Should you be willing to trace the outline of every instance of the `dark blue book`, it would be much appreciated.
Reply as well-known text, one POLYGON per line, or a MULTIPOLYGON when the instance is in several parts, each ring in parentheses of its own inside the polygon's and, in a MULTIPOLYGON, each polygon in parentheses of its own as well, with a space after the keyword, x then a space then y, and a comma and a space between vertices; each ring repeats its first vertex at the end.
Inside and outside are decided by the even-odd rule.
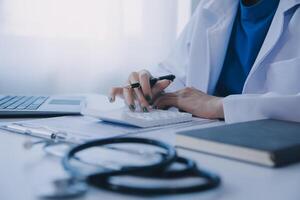
POLYGON ((239 160, 271 167, 276 167, 283 166, 300 161, 300 123, 275 120, 258 120, 260 121, 255 121, 221 126, 209 128, 178 132, 176 136, 176 145, 181 147, 216 155, 239 160))

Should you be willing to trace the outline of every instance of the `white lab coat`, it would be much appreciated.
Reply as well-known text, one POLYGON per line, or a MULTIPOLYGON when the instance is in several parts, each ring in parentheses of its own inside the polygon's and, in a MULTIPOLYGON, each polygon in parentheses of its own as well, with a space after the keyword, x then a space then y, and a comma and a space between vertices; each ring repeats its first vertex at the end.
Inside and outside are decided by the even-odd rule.
MULTIPOLYGON (((254 64, 247 78, 241 95, 232 95, 224 98, 223 103, 225 115, 225 122, 232 123, 269 118, 294 121, 300 122, 300 0, 280 0, 278 8, 265 40, 254 64)), ((156 75, 171 73, 175 74, 177 78, 168 90, 172 91, 181 89, 185 87, 194 87, 209 94, 214 92, 223 64, 233 24, 237 11, 239 0, 202 0, 199 5, 194 15, 178 40, 174 50, 166 60, 160 64, 158 68, 152 72, 156 75)))

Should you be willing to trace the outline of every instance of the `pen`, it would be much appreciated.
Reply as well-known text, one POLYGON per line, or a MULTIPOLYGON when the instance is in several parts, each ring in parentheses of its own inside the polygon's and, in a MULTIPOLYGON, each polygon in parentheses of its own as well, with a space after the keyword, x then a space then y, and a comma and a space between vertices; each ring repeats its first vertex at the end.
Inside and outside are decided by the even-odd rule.
MULTIPOLYGON (((150 81, 150 86, 153 87, 158 81, 163 80, 168 80, 172 81, 176 78, 175 75, 170 74, 170 75, 163 76, 156 78, 151 78, 150 81)), ((135 83, 131 84, 125 87, 128 87, 134 89, 132 88, 137 88, 141 87, 140 83, 135 83)))
POLYGON ((28 135, 35 137, 51 140, 57 141, 58 140, 63 141, 67 139, 67 133, 59 131, 55 131, 48 128, 42 127, 32 127, 17 123, 12 123, 12 124, 1 126, 0 129, 1 129, 17 133, 21 134, 28 135))

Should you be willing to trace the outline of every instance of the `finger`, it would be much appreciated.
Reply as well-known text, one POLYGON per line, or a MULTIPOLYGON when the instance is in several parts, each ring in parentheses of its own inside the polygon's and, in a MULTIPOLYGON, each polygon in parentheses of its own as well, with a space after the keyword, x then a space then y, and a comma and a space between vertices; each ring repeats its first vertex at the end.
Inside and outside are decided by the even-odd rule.
POLYGON ((113 87, 110 91, 109 96, 109 100, 111 103, 115 101, 116 96, 120 96, 119 97, 123 98, 123 88, 121 87, 113 87))
POLYGON ((126 103, 131 111, 135 111, 135 106, 134 101, 133 90, 130 88, 125 87, 124 89, 123 87, 123 95, 126 103))
MULTIPOLYGON (((149 110, 149 105, 144 96, 141 89, 139 88, 134 88, 134 92, 137 97, 137 99, 143 111, 144 112, 148 112, 149 110)), ((139 82, 139 77, 138 73, 132 73, 129 80, 131 84, 139 82)))
POLYGON ((167 93, 163 95, 156 99, 153 105, 156 107, 154 108, 163 109, 171 107, 177 107, 178 105, 178 103, 176 95, 172 93, 167 93))
POLYGON ((161 80, 157 82, 152 89, 152 93, 154 97, 155 96, 164 91, 172 82, 173 81, 167 80, 161 80))
POLYGON ((144 70, 140 72, 139 73, 139 81, 141 86, 142 92, 143 93, 145 98, 149 104, 151 103, 152 99, 152 93, 150 84, 150 80, 151 76, 149 72, 145 70, 144 70))

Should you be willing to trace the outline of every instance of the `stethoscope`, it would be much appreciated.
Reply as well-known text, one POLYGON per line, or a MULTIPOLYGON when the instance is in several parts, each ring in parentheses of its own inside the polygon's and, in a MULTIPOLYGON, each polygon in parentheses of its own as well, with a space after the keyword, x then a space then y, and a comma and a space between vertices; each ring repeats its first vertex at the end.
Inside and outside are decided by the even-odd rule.
POLYGON ((215 174, 199 168, 194 161, 178 156, 175 148, 165 143, 156 140, 141 138, 135 138, 128 137, 124 138, 118 138, 95 140, 74 147, 63 157, 62 164, 65 170, 69 173, 73 180, 73 183, 82 183, 99 188, 122 193, 147 196, 187 193, 203 191, 215 188, 220 184, 221 180, 219 176, 215 174), (125 143, 150 145, 157 148, 163 149, 164 151, 159 160, 154 163, 142 166, 124 166, 116 170, 111 170, 95 172, 91 174, 87 175, 82 174, 80 169, 73 165, 69 162, 80 152, 95 147, 101 147, 114 144, 123 144, 125 143), (170 179, 174 180, 189 177, 198 178, 202 180, 198 184, 179 187, 152 187, 132 186, 125 184, 113 183, 113 178, 121 177, 123 176, 136 176, 148 178, 170 179), (176 163, 185 166, 180 169, 172 169, 171 166, 176 163))
MULTIPOLYGON (((222 181, 219 176, 206 170, 199 168, 193 160, 178 156, 175 147, 172 146, 160 141, 144 138, 122 137, 120 138, 115 138, 95 140, 83 143, 75 146, 71 145, 67 153, 64 154, 62 161, 63 167, 70 176, 70 178, 58 180, 54 181, 55 191, 49 194, 44 194, 40 196, 44 199, 62 199, 79 197, 86 194, 90 186, 115 192, 133 195, 148 196, 179 194, 204 191, 218 187, 222 181), (90 164, 92 163, 86 162, 77 156, 80 153, 86 150, 96 147, 105 148, 109 148, 120 151, 127 151, 130 153, 139 153, 139 152, 111 146, 120 144, 134 144, 151 146, 162 151, 159 151, 159 159, 152 163, 139 166, 121 166, 118 168, 95 171, 86 175, 78 166, 73 164, 72 161, 74 160, 82 162, 86 164, 90 164), (134 185, 119 183, 113 180, 124 177, 125 176, 146 178, 144 179, 154 178, 162 180, 174 180, 178 181, 185 178, 195 178, 201 180, 196 183, 191 185, 171 187, 164 187, 160 186, 154 187, 141 186, 141 184, 134 185), (177 164, 181 165, 182 167, 178 169, 171 167, 177 164)), ((44 151, 49 152, 47 148, 52 146, 59 145, 61 143, 45 142, 44 147, 44 151)), ((98 167, 103 169, 103 165, 98 167)), ((37 144, 43 142, 35 142, 37 144)))

